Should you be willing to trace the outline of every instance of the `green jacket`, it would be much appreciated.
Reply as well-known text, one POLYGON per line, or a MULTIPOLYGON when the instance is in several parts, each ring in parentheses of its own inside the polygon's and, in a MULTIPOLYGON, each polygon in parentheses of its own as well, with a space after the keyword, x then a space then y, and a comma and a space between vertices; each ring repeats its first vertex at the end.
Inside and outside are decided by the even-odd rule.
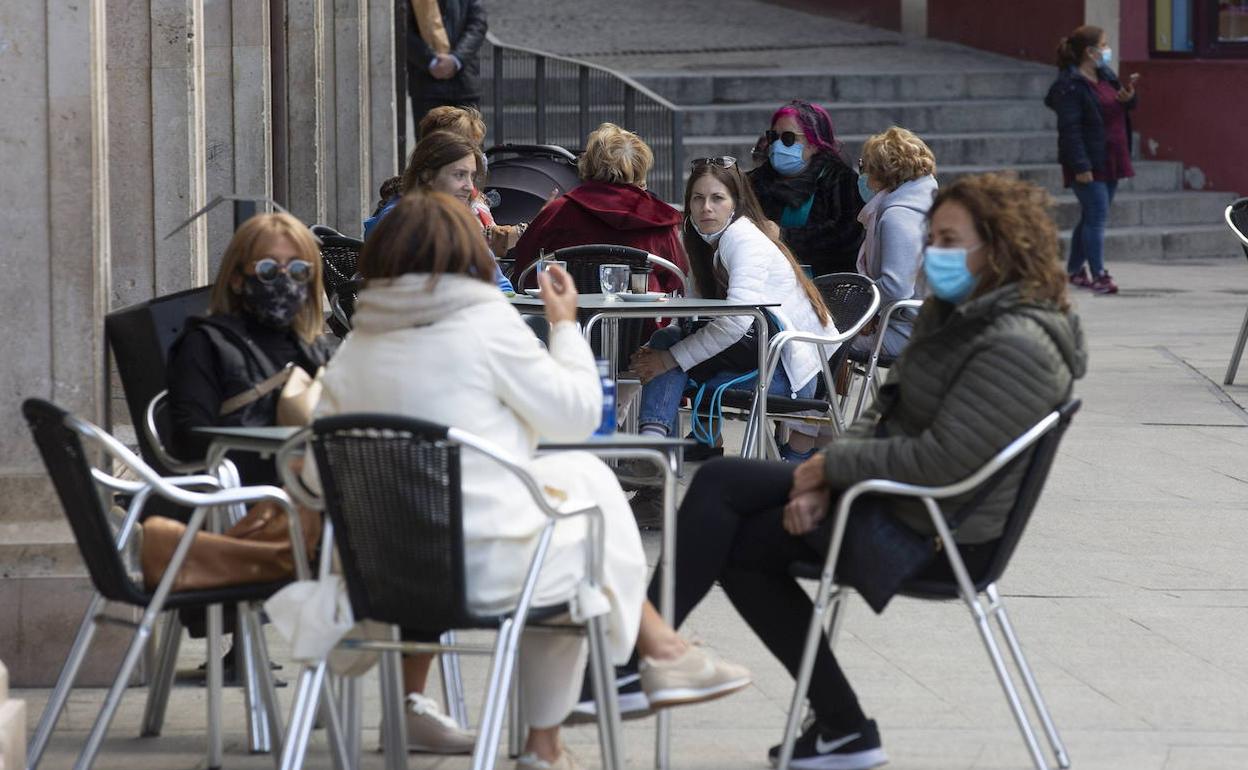
MULTIPOLYGON (((832 489, 845 489, 860 481, 876 478, 920 485, 940 486, 954 483, 972 474, 1005 446, 1070 397, 1073 381, 1086 372, 1086 354, 1078 317, 1051 304, 1025 301, 1017 284, 1007 285, 958 306, 930 297, 922 307, 908 346, 892 367, 876 403, 843 435, 826 448, 825 474, 832 489)), ((1026 463, 1019 462, 954 534, 959 543, 981 543, 1000 537, 1026 463)), ((934 532, 927 514, 918 500, 898 500, 894 511, 907 525, 926 534, 934 532)), ((943 502, 945 514, 950 516, 975 493, 943 502)))

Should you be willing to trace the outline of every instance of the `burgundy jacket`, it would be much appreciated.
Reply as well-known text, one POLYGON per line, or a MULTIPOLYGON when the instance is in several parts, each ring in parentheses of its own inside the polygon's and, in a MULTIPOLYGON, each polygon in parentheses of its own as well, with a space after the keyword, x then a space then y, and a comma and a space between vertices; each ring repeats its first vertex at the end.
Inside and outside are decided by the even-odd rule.
MULTIPOLYGON (((549 203, 533 220, 510 253, 515 262, 511 275, 518 277, 527 266, 538 258, 539 250, 550 252, 565 247, 602 243, 640 248, 669 260, 688 273, 689 265, 680 240, 679 228, 683 215, 655 195, 632 185, 587 181, 549 203)), ((651 280, 653 290, 670 291, 682 288, 679 279, 666 271, 656 269, 651 280)))

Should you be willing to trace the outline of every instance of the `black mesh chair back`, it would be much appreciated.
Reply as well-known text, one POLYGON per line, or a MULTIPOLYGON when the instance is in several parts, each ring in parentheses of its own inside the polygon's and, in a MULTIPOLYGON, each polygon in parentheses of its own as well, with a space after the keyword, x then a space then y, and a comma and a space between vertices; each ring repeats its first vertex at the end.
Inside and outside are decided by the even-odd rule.
MULTIPOLYGON (((325 293, 331 304, 337 304, 348 322, 353 315, 356 300, 360 287, 358 276, 358 264, 363 241, 336 233, 328 228, 318 226, 313 229, 321 240, 322 271, 325 293)), ((339 328, 340 322, 336 318, 331 321, 331 326, 338 337, 343 337, 349 329, 339 328)))
MULTIPOLYGON (((105 334, 119 373, 132 423, 137 426, 142 425, 148 405, 157 394, 166 389, 166 367, 170 348, 191 317, 203 315, 208 311, 210 287, 202 287, 156 298, 109 313, 105 319, 105 334)), ((172 475, 172 471, 161 463, 142 430, 137 432, 140 452, 144 460, 162 475, 172 475)))
POLYGON ((447 439, 447 428, 408 417, 374 414, 350 414, 319 419, 313 424, 313 444, 326 512, 330 515, 355 616, 430 632, 480 625, 466 604, 459 447, 447 439))
POLYGON ((1247 258, 1248 256, 1248 196, 1235 201, 1227 208, 1226 217, 1229 225, 1239 240, 1247 258))
MULTIPOLYGON (((548 259, 564 261, 579 294, 602 294, 599 272, 600 266, 608 264, 626 264, 632 269, 649 268, 648 253, 644 250, 626 246, 607 244, 591 244, 560 249, 547 255, 548 259)), ((617 364, 620 370, 628 369, 630 356, 645 342, 645 332, 649 322, 642 319, 622 319, 617 322, 618 355, 617 364)), ((590 342, 594 350, 603 355, 601 343, 601 323, 592 332, 590 342)), ((533 269, 525 277, 524 288, 536 288, 537 270, 533 269)), ((583 326, 595 314, 591 311, 578 311, 578 320, 583 326)), ((518 292, 523 287, 516 286, 518 292)))
POLYGON ((146 604, 146 597, 130 578, 115 545, 115 537, 107 517, 99 490, 92 476, 90 460, 79 433, 66 425, 68 413, 56 405, 40 399, 29 399, 22 403, 22 411, 73 532, 81 555, 96 590, 107 599, 133 604, 146 604))
POLYGON ((812 281, 822 296, 831 314, 838 331, 843 331, 856 325, 870 308, 873 297, 872 289, 874 282, 868 277, 855 273, 833 273, 815 277, 812 281))
MULTIPOLYGON (((1038 501, 1057 453, 1061 441, 1074 415, 1081 408, 1081 400, 1072 400, 1059 407, 1059 421, 1050 431, 1036 441, 1029 453, 1025 452, 1013 462, 1025 463, 1026 469, 1021 479, 1015 501, 1007 517, 1005 528, 990 561, 982 573, 970 575, 977 589, 981 590, 1000 579, 1019 543, 1038 501)), ((900 593, 911 596, 957 597, 959 593, 956 582, 950 572, 946 579, 920 579, 907 582, 900 593)), ((1010 463, 998 472, 997 477, 1009 472, 1014 463, 1010 463)), ((940 558, 939 563, 947 568, 947 562, 940 558)), ((958 515, 967 513, 964 508, 958 515)))

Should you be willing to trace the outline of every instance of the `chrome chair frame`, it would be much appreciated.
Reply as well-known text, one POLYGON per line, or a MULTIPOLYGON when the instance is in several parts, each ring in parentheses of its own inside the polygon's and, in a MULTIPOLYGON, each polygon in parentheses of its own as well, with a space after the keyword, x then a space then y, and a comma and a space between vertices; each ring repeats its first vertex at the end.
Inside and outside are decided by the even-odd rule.
MULTIPOLYGON (((66 414, 65 425, 102 452, 111 461, 138 476, 138 481, 123 479, 94 468, 91 474, 99 487, 133 496, 116 536, 116 549, 124 552, 136 530, 140 513, 153 494, 195 510, 164 574, 137 623, 103 615, 108 600, 98 592, 93 595, 66 660, 33 735, 26 757, 28 770, 36 769, 70 694, 75 679, 89 649, 97 625, 102 622, 135 627, 135 633, 74 768, 84 770, 92 766, 126 688, 172 588, 173 582, 187 555, 195 535, 202 529, 210 511, 221 507, 265 501, 275 502, 287 511, 292 542, 304 542, 301 523, 290 499, 281 489, 272 486, 226 487, 220 478, 207 474, 179 477, 163 477, 111 435, 86 420, 66 414)), ((209 607, 208 766, 222 766, 220 652, 212 649, 213 625, 220 636, 220 604, 209 607)), ((259 690, 266 702, 272 733, 280 743, 281 726, 276 717, 278 703, 271 681, 259 690)), ((293 549, 297 574, 310 575, 305 554, 299 548, 293 549)), ((262 644, 255 652, 266 671, 269 659, 262 644)), ((250 608, 239 617, 253 616, 250 608)))
MULTIPOLYGON (((887 330, 898 310, 909 308, 920 309, 924 300, 906 299, 891 303, 883 308, 880 315, 880 325, 872 352, 864 371, 861 386, 850 423, 856 421, 861 415, 869 401, 873 401, 878 394, 879 384, 877 377, 879 360, 881 355, 887 330)), ((847 394, 846 401, 850 400, 847 394)))
MULTIPOLYGON (((258 667, 257 653, 263 651, 267 657, 267 644, 262 634, 252 632, 262 627, 259 621, 253 624, 250 617, 236 628, 246 711, 250 752, 266 753, 272 750, 271 720, 266 712, 269 706, 260 689, 271 686, 271 673, 258 667)), ((169 612, 158 638, 156 662, 149 682, 147 699, 139 733, 144 737, 160 736, 162 730, 169 696, 176 676, 176 662, 180 648, 183 625, 177 612, 169 612)), ((172 471, 185 474, 205 473, 206 461, 186 461, 173 457, 165 447, 159 429, 159 413, 166 405, 169 391, 163 390, 152 398, 144 412, 143 428, 149 445, 159 462, 172 471)), ((223 460, 217 472, 226 487, 240 487, 241 480, 235 467, 229 460, 223 460)), ((236 505, 229 509, 229 522, 236 522, 246 514, 246 506, 236 505)))
MULTIPOLYGON (((1245 344, 1248 340, 1248 311, 1246 311, 1228 366, 1224 381, 1224 385, 1232 385, 1243 355, 1245 344)), ((1242 209, 1248 211, 1248 196, 1237 200, 1228 205, 1224 211, 1224 219, 1244 249, 1246 258, 1248 256, 1248 235, 1234 222, 1233 215, 1237 210, 1242 209)))
POLYGON ((779 770, 788 770, 794 751, 802 708, 809 685, 825 617, 839 608, 841 589, 833 582, 851 505, 864 494, 917 498, 922 501, 940 540, 964 601, 976 624, 1000 684, 1037 770, 1048 770, 1048 764, 1003 658, 989 621, 995 617, 1047 736, 1060 768, 1070 768, 1070 760, 1006 613, 1003 601, 994 582, 986 587, 987 604, 983 603, 965 565, 937 501, 962 495, 980 486, 1057 426, 1061 420, 1061 413, 1055 410, 1009 444, 977 471, 959 482, 941 487, 921 486, 880 479, 865 480, 852 486, 841 495, 835 508, 830 546, 822 571, 789 710, 778 765, 779 770))
MULTIPOLYGON (((399 657, 401 653, 446 652, 492 656, 492 660, 471 770, 493 769, 496 763, 504 717, 513 688, 514 672, 520 639, 525 629, 540 572, 558 521, 584 515, 590 520, 586 554, 587 573, 596 585, 601 585, 604 529, 600 507, 593 505, 560 512, 547 501, 538 482, 519 461, 491 441, 454 427, 447 430, 447 440, 486 456, 518 479, 546 518, 513 613, 501 621, 494 647, 453 643, 400 642, 398 626, 392 628, 390 641, 347 640, 339 644, 345 648, 381 651, 382 657, 383 738, 387 770, 406 769, 406 726, 403 718, 399 657)), ((606 638, 602 616, 595 616, 582 625, 534 625, 534 629, 587 634, 590 647, 590 675, 600 712, 607 717, 598 721, 603 770, 623 770, 618 694, 615 687, 614 669, 606 652, 606 638)), ((292 770, 303 767, 312 721, 311 695, 322 687, 327 665, 325 660, 302 668, 279 769, 292 770)), ((291 470, 285 460, 306 447, 315 429, 308 427, 289 439, 276 456, 292 496, 303 504, 321 504, 291 470)), ((323 548, 320 575, 328 575, 330 548, 323 548)))

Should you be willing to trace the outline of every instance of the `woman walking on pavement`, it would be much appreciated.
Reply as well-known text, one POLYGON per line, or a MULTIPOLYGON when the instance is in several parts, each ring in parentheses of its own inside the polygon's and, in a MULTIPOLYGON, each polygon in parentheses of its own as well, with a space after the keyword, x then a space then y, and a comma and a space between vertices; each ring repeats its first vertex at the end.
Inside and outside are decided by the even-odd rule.
POLYGON ((1104 30, 1094 26, 1081 26, 1060 41, 1057 51, 1058 76, 1045 99, 1045 105, 1057 112, 1059 141, 1059 160, 1062 166, 1065 186, 1072 189, 1080 204, 1081 216, 1072 234, 1067 270, 1071 284, 1102 294, 1117 294, 1118 288, 1104 266, 1104 230, 1118 181, 1134 176, 1130 155, 1132 136, 1129 112, 1137 103, 1135 85, 1138 75, 1133 73, 1125 87, 1109 66, 1112 56, 1104 30))

